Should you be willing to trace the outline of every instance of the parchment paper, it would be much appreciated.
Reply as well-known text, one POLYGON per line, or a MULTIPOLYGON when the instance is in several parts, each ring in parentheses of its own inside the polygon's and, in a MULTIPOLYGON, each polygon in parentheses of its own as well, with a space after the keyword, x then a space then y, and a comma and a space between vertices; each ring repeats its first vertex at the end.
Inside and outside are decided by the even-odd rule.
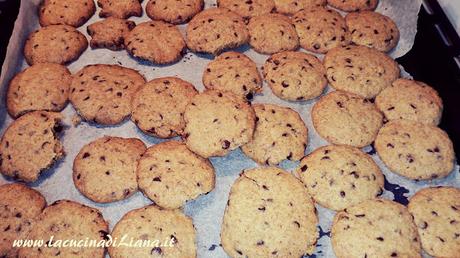
MULTIPOLYGON (((138 137, 149 146, 161 142, 162 140, 147 136, 138 130, 134 124, 129 120, 119 126, 111 127, 96 126, 83 123, 76 127, 72 126, 71 119, 76 113, 69 104, 64 111, 69 128, 66 129, 62 138, 67 156, 49 171, 43 174, 39 181, 30 185, 42 193, 50 204, 59 199, 70 199, 100 209, 112 228, 121 217, 130 210, 152 203, 139 192, 127 200, 103 205, 94 203, 82 196, 75 187, 72 180, 72 162, 79 150, 86 144, 104 135, 111 135, 125 137, 138 137)), ((192 217, 197 231, 198 257, 228 257, 220 246, 220 227, 230 187, 243 169, 256 167, 255 163, 244 155, 239 149, 224 157, 210 159, 216 170, 216 188, 209 194, 187 204, 184 208, 184 212, 192 217)), ((73 74, 86 65, 96 63, 121 65, 139 70, 148 80, 164 76, 178 76, 193 83, 199 91, 203 90, 201 80, 204 67, 211 60, 211 56, 187 53, 183 59, 174 65, 166 66, 156 66, 146 63, 140 63, 129 57, 125 51, 115 52, 104 49, 92 50, 88 49, 77 61, 68 66, 73 74)), ((5 111, 4 95, 10 79, 18 72, 27 67, 22 54, 22 48, 28 35, 39 27, 37 13, 38 0, 22 0, 20 12, 9 45, 0 82, 2 100, 0 104, 1 134, 12 121, 5 111)), ((401 32, 401 39, 397 48, 390 53, 394 58, 404 55, 411 49, 416 32, 416 26, 421 0, 382 0, 377 10, 395 19, 401 32)), ((406 204, 408 197, 421 188, 431 185, 453 185, 460 187, 458 164, 454 173, 445 179, 428 182, 416 182, 406 179, 388 171, 371 148, 367 146, 364 150, 369 152, 382 169, 387 178, 383 197, 406 204)), ((328 143, 317 135, 312 125, 310 113, 314 101, 296 103, 283 101, 272 94, 265 84, 263 94, 256 96, 254 102, 272 103, 290 107, 299 112, 309 129, 309 142, 306 154, 328 143)), ((318 206, 320 237, 314 257, 334 257, 330 244, 329 231, 334 212, 318 206)), ((268 57, 257 53, 245 46, 236 50, 243 52, 255 61, 260 68, 268 57)), ((100 19, 96 13, 90 21, 78 29, 89 38, 86 32, 86 26, 100 19)), ((279 166, 290 171, 297 166, 297 162, 286 161, 279 166)), ((132 18, 136 23, 149 20, 145 14, 140 18, 132 18)), ((215 6, 215 1, 206 1, 206 7, 215 6)), ((7 179, 0 176, 0 184, 6 183, 7 179)), ((183 32, 185 25, 179 26, 183 32)))

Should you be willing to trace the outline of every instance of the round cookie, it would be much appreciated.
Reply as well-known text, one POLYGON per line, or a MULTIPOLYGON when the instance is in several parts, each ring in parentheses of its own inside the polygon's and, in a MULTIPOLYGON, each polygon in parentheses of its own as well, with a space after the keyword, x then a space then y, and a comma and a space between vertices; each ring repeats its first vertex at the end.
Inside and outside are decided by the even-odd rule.
POLYGON ((360 12, 349 13, 345 18, 347 26, 351 32, 351 38, 352 42, 358 45, 362 45, 374 48, 380 51, 387 52, 394 48, 397 44, 399 40, 399 31, 397 26, 393 20, 387 16, 371 11, 364 11, 360 12))
POLYGON ((299 39, 290 18, 280 14, 266 14, 251 18, 248 25, 249 36, 249 45, 256 51, 263 54, 274 54, 282 51, 295 50, 299 47, 299 39))
POLYGON ((306 53, 300 52, 287 51, 272 55, 271 57, 267 59, 262 69, 263 76, 275 95, 282 99, 292 101, 302 101, 315 98, 322 94, 323 90, 327 85, 326 72, 320 60, 314 56, 306 53))
POLYGON ((330 209, 338 211, 357 204, 363 201, 374 198, 382 194, 384 185, 384 178, 382 172, 370 156, 359 149, 350 146, 342 145, 331 145, 320 147, 302 159, 296 171, 300 179, 306 186, 311 197, 319 204, 330 209))
POLYGON ((1 173, 7 176, 27 182, 33 182, 37 180, 41 172, 51 167, 54 163, 65 155, 62 144, 57 137, 57 133, 62 129, 60 122, 62 118, 59 113, 40 111, 36 111, 25 114, 11 123, 4 133, 0 142, 0 158, 1 162, 0 167, 1 173))
POLYGON ((67 105, 69 93, 69 89, 72 78, 71 74, 66 67, 58 64, 48 63, 38 63, 24 70, 16 75, 11 81, 8 89, 6 102, 8 112, 14 119, 28 112, 40 110, 51 111, 61 111, 67 105))
POLYGON ((85 51, 88 46, 88 41, 84 35, 73 27, 66 25, 52 25, 41 28, 28 36, 24 49, 24 56, 28 64, 31 65, 38 63, 51 63, 66 64, 76 60, 85 51))
POLYGON ((377 153, 390 170, 400 175, 417 180, 425 180, 445 177, 453 170, 455 157, 452 143, 447 134, 439 128, 434 126, 406 120, 395 120, 387 123, 379 132, 375 141, 375 146, 377 153))
POLYGON ((249 39, 249 34, 243 19, 241 16, 225 8, 210 8, 201 12, 192 19, 187 26, 186 31, 187 44, 188 48, 195 52, 209 53, 215 55, 217 55, 226 49, 235 48, 247 43, 249 39))
POLYGON ((254 95, 262 91, 262 80, 255 62, 242 53, 229 51, 230 52, 225 52, 218 56, 208 64, 203 74, 203 79, 202 77, 203 85, 208 89, 214 89, 224 91, 229 91, 237 95, 239 95, 251 101, 254 95))
POLYGON ((327 0, 327 3, 331 6, 340 10, 348 12, 352 12, 368 10, 374 10, 377 6, 379 2, 379 0, 327 0))
POLYGON ((275 10, 279 13, 290 15, 292 15, 300 10, 314 8, 321 6, 325 6, 326 4, 326 0, 274 0, 275 4, 275 10))
POLYGON ((195 96, 191 101, 186 108, 184 116, 186 124, 184 137, 188 148, 192 151, 205 158, 213 156, 224 156, 233 150, 247 143, 252 139, 255 127, 255 114, 251 105, 243 100, 238 96, 230 92, 222 92, 214 90, 208 90, 195 96))
POLYGON ((70 101, 79 114, 84 120, 106 125, 115 125, 120 123, 131 114, 131 101, 135 93, 145 82, 144 77, 135 70, 115 65, 108 65, 99 64, 95 65, 90 65, 86 66, 76 73, 72 81, 70 93, 70 101))
POLYGON ((96 22, 88 26, 87 29, 88 34, 91 36, 90 45, 92 49, 99 48, 106 48, 114 51, 121 50, 125 48, 124 39, 127 35, 136 25, 133 21, 118 18, 110 17, 109 18, 96 22))
POLYGON ((146 6, 146 12, 149 17, 153 20, 162 20, 174 24, 180 24, 184 23, 188 21, 194 16, 202 10, 204 6, 204 0, 150 0, 146 6))
POLYGON ((452 187, 432 187, 423 189, 416 193, 411 199, 408 206, 408 210, 412 215, 416 224, 421 241, 422 247, 428 254, 434 257, 441 257, 452 258, 457 257, 460 252, 460 189, 452 187))
POLYGON ((186 45, 181 33, 177 27, 173 25, 160 21, 151 21, 149 22, 144 22, 137 25, 134 29, 129 32, 125 38, 125 43, 126 49, 130 55, 136 58, 149 61, 155 64, 169 64, 178 61, 182 56, 185 50, 186 45))
POLYGON ((425 83, 406 79, 398 79, 389 87, 385 89, 376 97, 375 102, 377 108, 383 112, 387 120, 405 119, 433 125, 438 125, 441 119, 443 108, 443 103, 436 90, 425 83))
POLYGON ((251 1, 245 0, 218 0, 217 3, 218 7, 226 8, 240 15, 246 19, 253 17, 270 13, 274 10, 275 4, 273 0, 249 0, 251 1))
POLYGON ((126 235, 136 239, 141 239, 144 241, 149 241, 156 244, 159 240, 159 245, 165 243, 173 245, 171 246, 145 246, 134 248, 127 246, 109 246, 108 251, 111 258, 139 257, 138 258, 157 256, 166 257, 196 257, 196 234, 192 219, 182 213, 178 210, 166 210, 152 205, 130 211, 121 218, 112 231, 111 235, 115 238, 121 239, 126 235))
POLYGON ((345 46, 351 43, 351 35, 346 25, 345 20, 338 12, 331 9, 321 7, 310 9, 302 10, 294 14, 292 20, 300 40, 300 46, 309 51, 316 53, 325 53, 334 48, 340 46, 345 46))
POLYGON ((25 239, 31 228, 35 220, 46 206, 46 200, 38 191, 21 184, 13 183, 15 184, 6 184, 0 186, 0 218, 1 216, 0 225, 1 232, 0 239, 0 257, 9 258, 17 257, 18 249, 13 247, 13 241, 20 239, 25 239))
POLYGON ((358 147, 363 147, 372 143, 376 137, 383 124, 383 116, 378 110, 373 103, 354 94, 338 91, 334 91, 322 97, 313 107, 311 113, 313 124, 318 134, 332 144, 343 144, 358 147))
MULTIPOLYGON (((67 200, 60 200, 50 205, 39 215, 30 232, 27 239, 40 240, 48 241, 52 238, 55 245, 58 240, 64 241, 66 240, 81 241, 89 240, 99 242, 103 240, 107 240, 108 228, 108 224, 104 219, 101 212, 97 209, 86 206, 79 203, 67 200)), ((40 246, 28 247, 24 247, 19 250, 19 257, 53 257, 57 256, 66 258, 77 257, 89 257, 100 258, 104 257, 105 251, 105 247, 79 247, 73 246, 69 248, 57 245, 44 248, 40 246)))
POLYGON ((304 155, 308 140, 308 130, 302 119, 297 112, 289 108, 268 104, 254 104, 254 108, 256 116, 256 129, 252 140, 246 144, 242 146, 242 150, 246 155, 260 164, 271 165, 276 165, 286 159, 294 161, 300 160, 304 155))
POLYGON ((140 140, 135 138, 124 138, 108 136, 104 136, 84 146, 79 152, 75 158, 73 165, 73 180, 76 187, 84 196, 98 203, 107 203, 117 201, 128 198, 138 190, 138 186, 136 178, 136 172, 137 162, 145 151, 147 146, 140 140))
POLYGON ((368 200, 337 213, 334 219, 331 231, 331 238, 333 250, 338 258, 347 257, 402 257, 421 258, 421 248, 417 229, 412 219, 411 215, 403 205, 389 200, 379 199, 368 200))
POLYGON ((390 86, 392 82, 399 78, 400 74, 398 63, 382 52, 363 46, 348 46, 344 47, 338 47, 331 50, 324 57, 323 63, 326 68, 328 81, 333 88, 357 94, 366 98, 372 98, 379 94, 384 89, 390 86))
POLYGON ((301 257, 305 254, 310 254, 314 252, 318 235, 317 228, 318 220, 315 207, 305 188, 299 180, 290 174, 278 168, 272 167, 266 167, 243 171, 231 188, 223 220, 221 232, 221 239, 222 245, 227 254, 233 257, 301 257))
POLYGON ((132 16, 136 16, 138 17, 142 16, 142 12, 143 12, 141 4, 142 0, 97 0, 97 4, 102 10, 100 11, 99 16, 104 18, 109 17, 113 17, 117 18, 126 19, 132 16))
POLYGON ((67 25, 75 27, 79 27, 88 21, 95 12, 96 8, 93 0, 43 0, 40 5, 39 10, 39 22, 42 27, 61 24, 67 25))
POLYGON ((184 114, 186 106, 198 92, 193 85, 186 81, 175 77, 165 77, 155 79, 143 85, 134 95, 132 102, 132 107, 131 120, 144 132, 150 135, 161 138, 168 138, 182 135, 185 127, 184 114))
POLYGON ((208 193, 214 189, 215 183, 215 178, 214 169, 211 163, 207 160, 188 150, 184 143, 176 141, 169 141, 154 145, 147 150, 139 161, 137 168, 137 178, 141 191, 156 204, 161 207, 169 209, 175 209, 184 206, 187 201, 195 199, 200 195, 208 193))

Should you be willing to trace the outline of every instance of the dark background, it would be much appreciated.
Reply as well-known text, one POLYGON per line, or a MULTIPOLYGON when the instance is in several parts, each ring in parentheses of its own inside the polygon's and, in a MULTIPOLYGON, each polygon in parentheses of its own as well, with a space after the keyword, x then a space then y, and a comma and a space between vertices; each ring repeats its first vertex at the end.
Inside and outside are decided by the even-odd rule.
MULTIPOLYGON (((422 7, 419 17, 418 26, 418 33, 415 40, 415 44, 411 51, 397 60, 415 79, 427 83, 433 87, 438 91, 444 102, 444 112, 440 127, 446 131, 452 139, 457 155, 457 159, 460 159, 460 51, 460 39, 441 9, 436 0, 426 0, 425 2, 427 7, 422 7), (458 65, 453 58, 458 57, 458 65)), ((7 46, 19 8, 19 0, 7 0, 5 1, 0 1, 0 63, 3 63, 7 46)))

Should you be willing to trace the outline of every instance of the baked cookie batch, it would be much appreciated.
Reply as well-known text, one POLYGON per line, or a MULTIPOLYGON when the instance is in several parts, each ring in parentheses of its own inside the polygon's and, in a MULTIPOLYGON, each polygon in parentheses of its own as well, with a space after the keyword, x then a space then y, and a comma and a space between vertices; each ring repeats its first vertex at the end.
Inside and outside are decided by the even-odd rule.
MULTIPOLYGON (((126 234, 143 240, 170 239, 174 247, 146 247, 142 248, 108 247, 110 257, 196 257, 196 232, 191 219, 180 210, 186 203, 212 191, 217 180, 210 157, 222 157, 239 148, 260 167, 243 171, 231 188, 221 226, 221 245, 230 257, 298 257, 314 253, 319 235, 316 204, 337 212, 331 226, 332 246, 337 257, 421 257, 422 250, 435 257, 460 257, 460 190, 453 187, 427 187, 411 197, 408 207, 380 197, 384 190, 384 176, 378 165, 360 148, 373 144, 381 160, 393 172, 412 180, 428 180, 447 177, 454 168, 455 155, 450 137, 437 126, 441 119, 443 104, 436 91, 425 83, 400 78, 399 65, 387 55, 399 42, 399 29, 389 17, 373 11, 379 0, 218 0, 216 6, 204 10, 204 0, 149 0, 144 11, 153 21, 136 24, 127 18, 143 14, 140 0, 44 0, 39 7, 40 29, 30 35, 24 46, 24 56, 30 67, 19 73, 11 80, 6 99, 7 111, 14 120, 0 140, 0 171, 5 176, 29 183, 37 181, 42 173, 65 155, 65 148, 58 137, 63 129, 61 112, 69 101, 80 117, 91 124, 115 126, 129 119, 145 134, 164 139, 179 137, 148 147, 140 139, 105 136, 86 144, 74 158, 72 179, 78 192, 96 203, 109 203, 125 199, 140 191, 155 204, 127 212, 113 228, 110 236, 120 238, 126 234), (105 48, 115 51, 125 50, 134 58, 162 65, 177 62, 187 50, 216 56, 202 71, 203 92, 198 92, 190 82, 176 77, 157 78, 148 82, 138 71, 117 65, 93 64, 71 74, 65 65, 79 58, 88 47, 105 48), (277 98, 292 102, 316 101, 310 113, 315 131, 330 144, 305 155, 309 130, 297 111, 278 105, 265 103, 251 104, 251 100, 262 93, 263 80, 277 98), (230 50, 247 44, 258 53, 269 55, 259 72, 257 66, 248 56, 230 50), (96 12, 96 4, 100 9, 99 16, 105 19, 86 26, 90 41, 76 29, 86 23, 96 12), (285 159, 299 163, 291 174, 276 166, 285 159), (176 25, 185 23, 185 37, 176 25), (327 84, 336 90, 325 94, 327 84)), ((12 240, 27 237, 33 239, 64 238, 105 240, 109 231, 108 224, 98 210, 69 200, 60 200, 48 206, 40 193, 22 184, 14 183, 0 186, 0 257, 104 257, 105 248, 12 248, 12 240)))

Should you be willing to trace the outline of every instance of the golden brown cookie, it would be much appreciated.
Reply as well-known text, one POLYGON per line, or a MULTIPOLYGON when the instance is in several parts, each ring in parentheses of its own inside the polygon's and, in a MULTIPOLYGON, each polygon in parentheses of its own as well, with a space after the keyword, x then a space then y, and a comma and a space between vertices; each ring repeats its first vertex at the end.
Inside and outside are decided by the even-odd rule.
POLYGON ((149 17, 153 20, 162 20, 174 24, 180 24, 184 23, 188 21, 194 16, 202 10, 204 6, 204 0, 150 0, 146 6, 146 12, 149 17))
POLYGON ((214 89, 224 91, 229 91, 235 94, 239 95, 251 101, 255 94, 262 92, 262 80, 255 62, 245 55, 238 52, 233 52, 229 51, 221 54, 208 64, 203 74, 203 85, 208 89, 214 89))
POLYGON ((98 6, 102 9, 99 14, 99 16, 104 18, 108 17, 112 17, 124 19, 128 18, 132 16, 138 16, 138 17, 142 16, 142 8, 141 4, 142 0, 97 0, 98 6))
POLYGON ((347 12, 352 12, 368 10, 374 10, 377 6, 379 2, 379 0, 327 0, 327 3, 333 7, 347 12))
POLYGON ((270 13, 274 10, 275 6, 275 2, 272 0, 217 0, 217 6, 229 9, 240 15, 246 19, 253 17, 270 13))
POLYGON ((216 55, 225 50, 238 47, 248 42, 249 38, 249 34, 243 19, 241 16, 225 8, 211 8, 203 11, 194 17, 188 24, 186 31, 187 45, 189 49, 195 52, 201 52, 216 55))
POLYGON ((33 182, 37 180, 41 172, 51 167, 54 163, 65 155, 62 144, 56 135, 62 128, 60 124, 62 118, 60 113, 41 111, 33 111, 22 116, 9 125, 1 139, 0 146, 0 158, 1 162, 0 167, 1 173, 7 176, 27 182, 33 182))
POLYGON ((73 163, 73 180, 76 187, 84 196, 96 202, 103 203, 107 203, 117 201, 128 198, 138 190, 138 186, 136 178, 136 172, 137 162, 146 149, 145 144, 140 140, 136 138, 125 138, 109 136, 104 136, 85 145, 78 153, 73 163))
POLYGON ((139 24, 132 30, 128 34, 125 38, 125 45, 128 52, 131 56, 157 64, 169 64, 178 61, 182 56, 185 50, 186 45, 181 33, 177 27, 171 24, 166 23, 162 21, 152 21, 148 22, 144 22, 139 24))
POLYGON ((84 120, 107 125, 112 125, 119 124, 131 114, 131 102, 135 93, 145 82, 144 77, 135 70, 115 65, 109 65, 100 64, 96 65, 90 65, 86 66, 75 74, 71 84, 70 97, 70 101, 79 114, 84 120))
POLYGON ((134 95, 132 102, 132 114, 131 118, 138 127, 144 132, 155 137, 168 138, 183 135, 185 125, 184 116, 185 108, 191 100, 198 92, 192 84, 176 77, 165 77, 155 79, 143 85, 134 95))
POLYGON ((69 90, 72 78, 71 74, 66 67, 58 64, 48 63, 38 63, 26 69, 19 73, 11 80, 7 94, 7 106, 8 112, 14 119, 28 112, 40 110, 47 111, 61 111, 67 105, 69 94, 69 90))
POLYGON ((373 103, 354 94, 340 91, 334 91, 322 97, 313 107, 311 112, 313 124, 318 134, 332 144, 343 144, 358 147, 363 147, 372 143, 375 139, 379 131, 383 124, 383 116, 373 103))
POLYGON ((291 15, 301 10, 315 8, 321 6, 325 6, 326 4, 326 0, 274 0, 275 4, 275 9, 277 12, 282 13, 287 15, 291 15))
POLYGON ((31 65, 38 63, 51 63, 66 64, 78 59, 81 54, 85 51, 88 46, 88 41, 84 35, 73 27, 66 25, 52 25, 41 28, 31 34, 30 34, 25 44, 24 51, 24 56, 28 64, 31 65))
POLYGON ((44 27, 51 25, 67 25, 75 27, 79 27, 88 21, 95 12, 96 8, 93 0, 43 0, 40 5, 39 10, 39 19, 40 25, 44 27))
POLYGON ((46 206, 46 199, 37 191, 22 184, 13 183, 15 184, 6 184, 0 186, 0 227, 1 231, 0 236, 0 257, 9 258, 17 257, 18 249, 13 247, 13 242, 16 240, 21 240, 26 238, 35 220, 46 206))

